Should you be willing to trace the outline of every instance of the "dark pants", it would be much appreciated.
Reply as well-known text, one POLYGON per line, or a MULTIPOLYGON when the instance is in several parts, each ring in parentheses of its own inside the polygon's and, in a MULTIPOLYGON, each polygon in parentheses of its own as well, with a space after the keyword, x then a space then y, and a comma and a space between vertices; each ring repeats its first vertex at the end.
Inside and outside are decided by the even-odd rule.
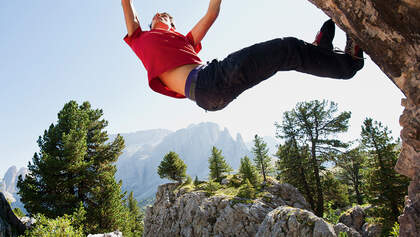
POLYGON ((214 60, 203 67, 198 71, 195 89, 195 99, 197 104, 202 108, 209 111, 215 111, 223 109, 225 107, 244 91, 273 76, 276 72, 293 70, 318 76, 339 79, 349 79, 353 77, 357 71, 363 67, 363 59, 354 59, 350 56, 346 54, 338 53, 318 47, 292 37, 276 39, 250 46, 231 54, 222 61, 214 60))

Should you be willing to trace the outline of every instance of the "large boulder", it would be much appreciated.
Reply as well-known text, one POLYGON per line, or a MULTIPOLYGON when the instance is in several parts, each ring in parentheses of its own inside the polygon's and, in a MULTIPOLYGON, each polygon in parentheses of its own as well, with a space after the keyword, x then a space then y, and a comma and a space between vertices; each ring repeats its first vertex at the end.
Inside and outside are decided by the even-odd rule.
POLYGON ((335 233, 336 231, 337 236, 341 233, 348 233, 346 234, 350 237, 362 237, 362 235, 353 228, 347 226, 342 223, 339 223, 334 226, 335 233))
POLYGON ((0 237, 13 237, 24 234, 26 227, 14 214, 8 202, 2 192, 0 192, 0 237))
POLYGON ((306 201, 303 196, 296 188, 291 185, 287 183, 283 183, 273 182, 265 188, 270 193, 265 196, 269 196, 272 200, 272 202, 276 204, 277 208, 278 204, 282 205, 286 205, 297 208, 303 209, 310 210, 310 206, 306 201))
POLYGON ((262 237, 283 236, 300 237, 298 236, 317 237, 335 237, 336 235, 333 226, 309 211, 291 207, 285 206, 281 206, 272 211, 268 213, 262 224, 259 226, 259 230, 256 236, 262 237))
POLYGON ((400 118, 400 123, 403 128, 401 132, 402 150, 396 166, 396 171, 410 178, 411 180, 403 214, 399 217, 401 237, 411 236, 415 237, 420 236, 420 13, 420 2, 416 0, 384 1, 371 0, 309 0, 331 17, 338 26, 355 39, 355 40, 398 88, 407 96, 402 100, 402 104, 405 108, 400 118))

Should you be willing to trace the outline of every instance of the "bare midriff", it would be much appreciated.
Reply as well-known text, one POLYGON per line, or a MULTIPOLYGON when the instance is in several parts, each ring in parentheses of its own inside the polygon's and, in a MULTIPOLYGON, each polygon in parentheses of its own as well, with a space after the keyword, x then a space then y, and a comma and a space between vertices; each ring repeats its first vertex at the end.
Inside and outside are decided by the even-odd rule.
POLYGON ((174 91, 185 96, 185 86, 187 78, 190 72, 195 68, 201 64, 186 64, 188 65, 183 65, 170 70, 163 73, 159 76, 160 80, 169 88, 174 91))

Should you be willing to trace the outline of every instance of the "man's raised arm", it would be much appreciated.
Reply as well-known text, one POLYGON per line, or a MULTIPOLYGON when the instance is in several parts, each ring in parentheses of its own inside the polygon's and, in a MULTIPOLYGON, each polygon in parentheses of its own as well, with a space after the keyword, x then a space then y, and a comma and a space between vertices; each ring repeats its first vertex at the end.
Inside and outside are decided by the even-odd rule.
POLYGON ((206 13, 193 28, 191 31, 191 33, 193 37, 195 42, 193 43, 197 44, 201 42, 201 41, 204 37, 209 29, 215 21, 220 11, 221 0, 210 0, 209 6, 208 9, 206 13))
POLYGON ((140 27, 138 18, 134 8, 132 4, 132 0, 122 0, 121 2, 124 13, 125 20, 128 34, 128 36, 131 36, 135 31, 139 27, 140 27))

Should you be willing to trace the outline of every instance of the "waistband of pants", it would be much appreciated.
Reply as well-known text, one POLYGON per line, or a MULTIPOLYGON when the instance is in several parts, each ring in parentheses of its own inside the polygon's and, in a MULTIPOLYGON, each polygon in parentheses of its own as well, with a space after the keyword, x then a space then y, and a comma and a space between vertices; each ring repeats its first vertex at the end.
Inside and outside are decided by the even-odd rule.
POLYGON ((198 76, 198 72, 205 66, 203 65, 199 65, 190 72, 187 78, 185 86, 185 96, 190 99, 194 101, 195 101, 195 89, 198 76))

